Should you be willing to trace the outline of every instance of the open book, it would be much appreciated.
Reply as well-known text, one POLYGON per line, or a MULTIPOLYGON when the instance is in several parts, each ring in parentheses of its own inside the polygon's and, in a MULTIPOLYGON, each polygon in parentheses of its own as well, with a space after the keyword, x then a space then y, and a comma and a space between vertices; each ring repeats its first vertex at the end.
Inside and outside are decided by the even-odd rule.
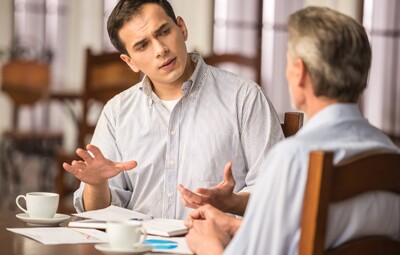
POLYGON ((117 220, 121 221, 126 220, 137 220, 143 222, 143 226, 146 230, 148 234, 169 237, 175 236, 179 236, 183 235, 187 233, 187 229, 184 225, 183 220, 161 219, 154 219, 150 216, 146 215, 127 209, 114 206, 111 206, 104 209, 75 214, 74 215, 88 219, 74 221, 70 221, 68 225, 70 227, 92 228, 99 229, 106 229, 107 221, 117 220))

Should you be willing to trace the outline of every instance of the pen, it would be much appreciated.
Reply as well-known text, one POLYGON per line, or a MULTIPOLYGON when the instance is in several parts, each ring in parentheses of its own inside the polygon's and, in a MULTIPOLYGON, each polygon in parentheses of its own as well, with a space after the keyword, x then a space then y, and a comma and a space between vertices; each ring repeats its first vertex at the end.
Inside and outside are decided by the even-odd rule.
MULTIPOLYGON (((142 221, 145 219, 142 218, 135 217, 128 220, 142 221)), ((150 219, 154 219, 154 217, 152 216, 150 216, 150 219)))
POLYGON ((143 221, 143 219, 141 218, 132 218, 129 220, 139 221, 143 221))

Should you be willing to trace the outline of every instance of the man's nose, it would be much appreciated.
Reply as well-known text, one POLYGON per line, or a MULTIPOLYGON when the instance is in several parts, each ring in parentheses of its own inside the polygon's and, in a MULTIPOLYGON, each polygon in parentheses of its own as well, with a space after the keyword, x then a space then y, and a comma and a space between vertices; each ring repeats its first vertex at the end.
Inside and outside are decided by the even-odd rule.
POLYGON ((165 44, 158 40, 155 40, 157 41, 153 44, 155 45, 155 49, 156 57, 160 56, 164 56, 165 55, 169 52, 168 48, 165 44))

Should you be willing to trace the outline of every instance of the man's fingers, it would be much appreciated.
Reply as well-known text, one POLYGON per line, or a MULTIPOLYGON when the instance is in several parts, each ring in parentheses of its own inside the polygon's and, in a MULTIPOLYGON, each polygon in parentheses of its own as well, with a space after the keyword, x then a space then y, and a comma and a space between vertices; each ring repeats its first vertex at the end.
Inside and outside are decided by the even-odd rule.
POLYGON ((184 224, 189 230, 191 228, 193 223, 193 219, 189 217, 188 218, 184 220, 184 224))
POLYGON ((80 173, 79 169, 81 168, 75 167, 66 163, 63 163, 63 168, 67 171, 74 175, 75 176, 79 175, 80 173))
POLYGON ((76 151, 76 154, 80 157, 85 161, 89 163, 93 160, 93 157, 87 152, 89 151, 86 151, 80 148, 79 147, 76 151))
POLYGON ((197 209, 195 210, 194 210, 190 212, 188 217, 192 219, 202 219, 202 216, 201 212, 197 209))
POLYGON ((135 161, 126 161, 128 162, 119 163, 118 166, 121 170, 130 170, 136 167, 137 166, 137 162, 135 161))
POLYGON ((229 161, 225 166, 224 171, 224 180, 228 182, 233 180, 234 182, 234 180, 231 169, 232 165, 232 162, 229 161))
POLYGON ((73 171, 73 167, 69 164, 67 163, 63 163, 63 167, 66 171, 71 172, 73 171))
POLYGON ((180 192, 184 190, 185 188, 182 184, 178 184, 177 187, 178 191, 180 192))
POLYGON ((213 191, 209 189, 203 188, 197 188, 196 191, 197 194, 202 196, 205 197, 209 198, 210 197, 213 195, 213 191))
POLYGON ((194 204, 198 206, 202 205, 204 202, 204 200, 201 194, 198 194, 191 191, 187 189, 186 189, 181 193, 184 197, 186 201, 187 200, 194 204))
POLYGON ((209 189, 203 188, 197 188, 196 191, 198 194, 208 198, 215 196, 216 187, 217 188, 222 187, 227 184, 229 183, 234 185, 235 183, 235 181, 231 170, 232 164, 230 161, 225 165, 224 170, 224 178, 222 182, 221 182, 216 186, 209 189))
POLYGON ((101 159, 104 158, 104 157, 99 148, 91 144, 88 144, 86 147, 86 148, 89 152, 93 154, 93 157, 97 159, 101 159))
POLYGON ((180 183, 177 187, 179 192, 180 192, 181 196, 187 198, 185 199, 189 199, 192 198, 193 194, 190 190, 186 188, 181 184, 180 183))
POLYGON ((81 161, 79 161, 73 160, 71 164, 71 165, 75 168, 83 169, 87 167, 85 166, 87 166, 85 162, 81 161))
POLYGON ((185 195, 184 195, 186 191, 186 188, 182 185, 180 183, 177 187, 177 191, 178 190, 181 202, 185 207, 194 208, 185 198, 185 195))
POLYGON ((193 208, 197 208, 203 205, 204 204, 204 200, 202 196, 191 191, 185 188, 183 185, 179 184, 177 187, 178 190, 180 194, 180 199, 182 203, 185 207, 193 208))

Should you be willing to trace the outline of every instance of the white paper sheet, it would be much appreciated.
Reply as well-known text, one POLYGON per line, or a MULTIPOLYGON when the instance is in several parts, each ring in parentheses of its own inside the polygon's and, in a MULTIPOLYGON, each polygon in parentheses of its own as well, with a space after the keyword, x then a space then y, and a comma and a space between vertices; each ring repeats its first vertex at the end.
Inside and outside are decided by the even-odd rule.
POLYGON ((29 237, 37 241, 47 245, 64 244, 94 243, 101 243, 108 242, 107 234, 105 232, 94 229, 80 229, 76 228, 56 227, 52 227, 48 228, 7 228, 9 231, 29 237))
MULTIPOLYGON (((108 242, 108 238, 105 232, 93 229, 58 227, 50 227, 48 228, 6 228, 10 231, 33 239, 46 245, 68 244, 97 243, 104 243, 108 242)), ((193 254, 189 248, 184 237, 180 237, 168 238, 148 235, 146 240, 152 240, 154 247, 153 252, 171 253, 178 254, 193 254), (177 247, 168 247, 170 243, 165 244, 165 248, 162 244, 156 244, 157 240, 162 240, 175 242, 177 247)))
POLYGON ((83 218, 87 218, 104 221, 113 221, 117 220, 120 221, 136 219, 137 220, 143 220, 152 219, 152 217, 144 214, 133 211, 128 209, 115 206, 109 206, 109 207, 102 209, 73 214, 73 215, 78 216, 83 218))

